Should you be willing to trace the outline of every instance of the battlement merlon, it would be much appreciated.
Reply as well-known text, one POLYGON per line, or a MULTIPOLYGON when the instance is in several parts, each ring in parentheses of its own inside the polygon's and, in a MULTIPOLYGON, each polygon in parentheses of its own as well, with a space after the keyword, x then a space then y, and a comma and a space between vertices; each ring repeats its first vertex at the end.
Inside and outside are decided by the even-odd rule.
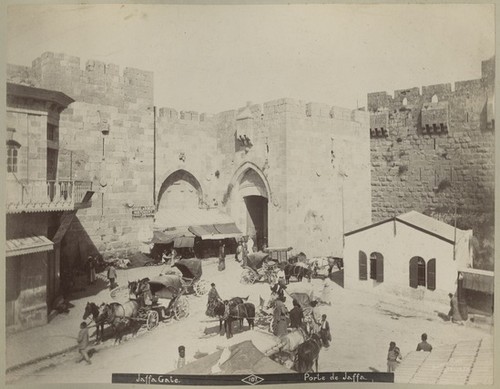
POLYGON ((64 69, 71 71, 79 70, 85 74, 92 76, 99 75, 103 75, 112 77, 116 76, 121 76, 127 81, 136 85, 145 84, 153 84, 154 72, 135 68, 125 68, 122 75, 120 75, 120 68, 118 65, 101 61, 90 59, 85 63, 85 67, 81 69, 81 58, 62 53, 45 52, 32 61, 32 69, 40 68, 52 67, 56 70, 60 71, 64 69))

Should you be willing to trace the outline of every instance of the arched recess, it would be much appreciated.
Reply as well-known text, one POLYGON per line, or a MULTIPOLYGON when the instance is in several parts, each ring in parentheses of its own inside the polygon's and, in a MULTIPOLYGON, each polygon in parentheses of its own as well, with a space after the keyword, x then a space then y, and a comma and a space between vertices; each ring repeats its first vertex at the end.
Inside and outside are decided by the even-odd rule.
POLYGON ((199 207, 203 200, 203 191, 200 183, 193 174, 183 169, 179 169, 170 174, 163 182, 159 191, 157 201, 157 210, 176 209, 186 209, 199 208, 199 207))
POLYGON ((230 214, 235 221, 237 225, 244 234, 252 237, 256 245, 259 249, 268 244, 268 209, 271 198, 271 191, 267 179, 258 166, 250 162, 245 162, 235 172, 229 184, 225 197, 223 201, 226 205, 230 214))

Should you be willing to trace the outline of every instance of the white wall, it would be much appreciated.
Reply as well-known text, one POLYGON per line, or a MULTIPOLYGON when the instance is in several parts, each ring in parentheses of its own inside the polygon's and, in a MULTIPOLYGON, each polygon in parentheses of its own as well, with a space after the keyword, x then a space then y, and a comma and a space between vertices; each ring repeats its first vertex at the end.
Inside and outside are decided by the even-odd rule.
POLYGON ((371 290, 376 289, 381 292, 410 296, 421 299, 430 299, 446 302, 448 293, 455 292, 458 262, 453 260, 453 245, 449 243, 401 223, 391 221, 345 237, 344 262, 344 284, 346 288, 371 290), (415 256, 421 256, 427 264, 430 259, 436 258, 436 290, 432 291, 420 285, 417 289, 409 287, 409 260, 415 256), (369 278, 370 266, 369 256, 373 252, 380 252, 384 257, 384 281, 380 284, 369 278), (359 264, 358 260, 360 249, 367 255, 367 266, 368 280, 359 280, 359 264))

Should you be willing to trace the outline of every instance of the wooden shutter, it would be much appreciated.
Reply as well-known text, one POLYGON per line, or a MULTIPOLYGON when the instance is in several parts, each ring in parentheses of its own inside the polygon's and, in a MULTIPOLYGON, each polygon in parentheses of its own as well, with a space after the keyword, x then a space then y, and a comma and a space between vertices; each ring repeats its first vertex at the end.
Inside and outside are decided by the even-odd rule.
POLYGON ((410 259, 409 266, 409 286, 413 288, 417 288, 418 286, 418 257, 414 257, 410 259))
POLYGON ((435 290, 436 288, 436 259, 430 259, 427 264, 427 288, 430 290, 435 290))
POLYGON ((367 257, 365 253, 361 251, 359 251, 359 279, 362 280, 367 280, 367 257))
POLYGON ((379 254, 378 256, 377 254, 376 265, 376 281, 381 283, 382 282, 384 281, 384 267, 383 260, 384 262, 383 256, 379 254))

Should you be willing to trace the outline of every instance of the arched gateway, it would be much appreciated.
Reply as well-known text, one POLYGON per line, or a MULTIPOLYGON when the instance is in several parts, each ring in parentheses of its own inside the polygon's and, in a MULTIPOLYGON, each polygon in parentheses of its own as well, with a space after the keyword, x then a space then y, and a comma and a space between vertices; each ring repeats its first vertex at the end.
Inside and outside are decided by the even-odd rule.
POLYGON ((245 235, 252 236, 258 248, 262 248, 263 244, 268 244, 268 203, 271 199, 271 195, 269 185, 265 176, 257 166, 251 163, 247 162, 240 167, 234 174, 230 184, 231 189, 231 196, 229 204, 229 210, 232 217, 240 229, 245 235))
POLYGON ((203 192, 200 183, 192 174, 185 170, 181 169, 170 174, 164 181, 159 191, 157 206, 159 211, 170 209, 197 209, 203 198, 203 192))

